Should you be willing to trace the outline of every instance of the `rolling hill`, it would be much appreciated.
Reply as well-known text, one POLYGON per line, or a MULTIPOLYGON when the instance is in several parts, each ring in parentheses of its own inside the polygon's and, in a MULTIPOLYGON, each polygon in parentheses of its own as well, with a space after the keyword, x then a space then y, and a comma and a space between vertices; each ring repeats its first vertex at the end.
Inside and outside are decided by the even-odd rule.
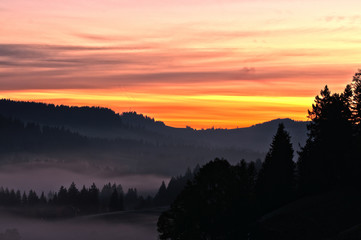
POLYGON ((263 159, 279 123, 283 123, 290 133, 295 151, 299 149, 306 141, 306 122, 300 122, 289 119, 277 119, 245 128, 229 129, 213 129, 197 130, 190 128, 175 128, 167 126, 162 122, 156 121, 152 118, 133 112, 118 114, 108 108, 92 107, 83 107, 57 106, 50 104, 31 102, 25 102, 2 99, 0 103, 0 113, 2 121, 2 139, 6 142, 10 135, 14 145, 0 150, 3 163, 19 159, 19 155, 29 161, 33 159, 51 159, 55 161, 86 161, 96 165, 110 167, 124 172, 159 173, 170 175, 179 174, 178 170, 204 163, 216 157, 224 157, 234 164, 243 158, 249 161, 263 159), (17 122, 17 133, 13 135, 5 125, 11 123, 17 122), (31 125, 35 129, 33 135, 29 134, 31 125), (57 133, 49 134, 49 130, 57 133))

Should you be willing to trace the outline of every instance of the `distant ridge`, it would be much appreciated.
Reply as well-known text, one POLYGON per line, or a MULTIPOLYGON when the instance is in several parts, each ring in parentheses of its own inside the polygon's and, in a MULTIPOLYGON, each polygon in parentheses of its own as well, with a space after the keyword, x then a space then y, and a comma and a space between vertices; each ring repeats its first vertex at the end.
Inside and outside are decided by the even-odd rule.
POLYGON ((263 125, 265 126, 270 125, 277 125, 282 122, 283 123, 287 123, 291 124, 296 123, 304 123, 306 122, 307 124, 307 121, 299 121, 288 118, 278 118, 276 119, 275 119, 265 122, 252 125, 251 127, 255 127, 263 125))
MULTIPOLYGON (((161 127, 167 126, 161 121, 155 121, 154 118, 135 112, 124 112, 121 114, 116 113, 111 109, 103 107, 94 107, 84 106, 80 107, 76 106, 58 105, 44 103, 31 101, 16 101, 8 99, 0 99, 0 114, 26 121, 36 122, 49 125, 82 126, 93 126, 100 127, 104 126, 109 127, 139 127, 141 128, 154 126, 161 127)), ((286 123, 298 122, 302 123, 302 121, 296 121, 289 118, 281 119, 280 118, 261 123, 255 124, 249 127, 256 127, 267 125, 277 125, 281 122, 286 123)), ((219 128, 221 129, 208 128, 197 131, 218 130, 234 130, 219 128)), ((196 130, 190 127, 187 127, 188 130, 196 130)), ((244 127, 236 129, 243 129, 248 127, 244 127)))
MULTIPOLYGON (((21 139, 27 139, 26 146, 18 146, 27 153, 27 149, 31 149, 32 139, 38 141, 37 152, 42 155, 33 158, 44 158, 50 155, 63 158, 80 159, 102 162, 116 163, 119 168, 134 172, 160 173, 174 175, 178 174, 177 170, 207 162, 217 157, 223 157, 234 163, 243 158, 248 161, 263 160, 278 126, 282 122, 291 136, 291 141, 296 152, 305 144, 307 136, 306 122, 301 122, 288 119, 277 119, 245 128, 227 129, 214 129, 196 130, 189 127, 185 128, 175 128, 167 126, 162 122, 135 112, 129 112, 118 114, 108 108, 94 107, 73 107, 33 102, 15 101, 3 98, 0 102, 0 115, 8 119, 22 122, 17 125, 18 132, 12 137, 14 143, 22 143, 21 139), (57 133, 53 135, 36 130, 36 136, 32 138, 28 125, 38 129, 54 129, 57 133), (55 153, 42 147, 50 144, 55 153), (47 143, 46 138, 51 138, 51 142, 47 143), (66 145, 72 142, 77 144, 66 145)), ((3 136, 2 141, 10 140, 11 131, 1 131, 8 136, 3 136)), ((2 126, 0 121, 0 129, 8 130, 4 121, 2 126)), ((16 144, 12 144, 12 149, 16 149, 16 144)))

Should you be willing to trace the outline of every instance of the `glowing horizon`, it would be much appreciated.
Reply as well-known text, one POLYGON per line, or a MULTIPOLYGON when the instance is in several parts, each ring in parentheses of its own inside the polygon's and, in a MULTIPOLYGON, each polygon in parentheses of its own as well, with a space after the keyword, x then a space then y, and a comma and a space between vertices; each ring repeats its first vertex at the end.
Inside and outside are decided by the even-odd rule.
POLYGON ((313 101, 313 98, 307 97, 293 97, 243 96, 199 95, 198 96, 178 95, 163 95, 156 98, 150 94, 139 94, 133 99, 128 96, 121 96, 114 92, 105 91, 107 95, 97 95, 92 92, 80 91, 70 92, 42 90, 38 91, 27 91, 4 93, 5 96, 14 95, 18 97, 10 100, 29 101, 33 101, 58 105, 106 107, 120 114, 124 112, 134 111, 154 118, 165 123, 166 125, 174 127, 183 127, 190 126, 195 129, 210 128, 229 128, 248 127, 260 123, 272 120, 276 118, 290 118, 287 113, 278 114, 276 117, 273 112, 285 112, 281 109, 287 109, 292 106, 294 113, 293 120, 303 121, 307 120, 304 113, 304 106, 313 101), (196 114, 200 109, 208 113, 201 116, 197 115, 197 119, 190 118, 183 112, 196 114), (226 107, 236 109, 237 112, 224 112, 218 108, 226 107), (134 108, 126 109, 120 105, 128 102, 131 101, 134 108), (206 101, 217 101, 217 105, 210 106, 203 103, 206 101), (156 104, 163 104, 163 107, 156 107, 157 115, 151 115, 156 104), (193 102, 192 106, 182 107, 187 102, 193 102), (148 102, 149 106, 144 106, 144 102, 148 102), (194 105, 194 101, 198 101, 198 105, 194 105), (144 110, 140 112, 134 109, 141 109, 144 110), (205 121, 209 124, 205 127, 204 125, 205 121), (169 108, 175 109, 172 113, 169 108), (260 104, 263 109, 258 109, 260 104), (252 120, 256 116, 256 121, 252 120), (190 122, 194 123, 192 125, 188 124, 190 122), (218 116, 223 113, 222 117, 218 116), (154 98, 155 101, 150 100, 154 98), (178 103, 183 102, 183 104, 178 103))
POLYGON ((333 92, 339 92, 351 81, 353 73, 360 67, 361 51, 361 16, 358 11, 359 2, 355 0, 337 1, 301 1, 272 0, 268 1, 202 0, 167 1, 161 0, 150 1, 110 0, 105 2, 98 0, 88 1, 2 0, 0 4, 0 98, 9 98, 15 100, 27 100, 58 104, 82 106, 99 106, 111 108, 116 112, 134 111, 147 115, 174 127, 212 128, 228 128, 245 127, 262 122, 285 117, 297 120, 307 120, 307 109, 311 108, 315 96, 327 84, 333 92))

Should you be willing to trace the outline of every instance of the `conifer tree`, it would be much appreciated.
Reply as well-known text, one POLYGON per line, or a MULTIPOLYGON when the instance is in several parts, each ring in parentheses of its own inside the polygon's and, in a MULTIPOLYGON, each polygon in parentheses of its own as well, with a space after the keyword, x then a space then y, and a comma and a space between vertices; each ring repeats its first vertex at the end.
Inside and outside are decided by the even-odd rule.
POLYGON ((22 205, 27 205, 28 201, 27 194, 26 196, 25 190, 22 195, 21 202, 22 205))
POLYGON ((114 187, 113 192, 110 198, 109 207, 109 211, 119 211, 120 209, 119 202, 119 198, 118 193, 116 187, 115 189, 114 187))
POLYGON ((76 186, 74 182, 72 182, 68 190, 68 200, 70 204, 74 206, 78 206, 79 204, 79 197, 80 193, 76 186))
POLYGON ((244 176, 253 176, 253 167, 243 166, 232 167, 225 159, 216 159, 202 167, 192 181, 189 181, 186 186, 171 205, 170 209, 162 213, 158 220, 157 225, 160 239, 177 239, 181 240, 196 239, 249 239, 248 235, 250 224, 254 217, 253 205, 254 201, 250 197, 251 193, 243 190, 252 188, 247 186, 251 181, 244 176))
POLYGON ((57 200, 58 204, 63 205, 68 204, 68 193, 67 189, 63 186, 61 186, 57 195, 57 200))
POLYGON ((353 96, 352 99, 352 104, 353 118, 354 122, 357 127, 357 134, 359 135, 361 132, 361 69, 359 69, 357 73, 353 76, 352 85, 353 96))
POLYGON ((39 198, 35 191, 31 190, 30 189, 28 196, 28 204, 31 205, 35 205, 39 203, 39 198))
POLYGON ((285 130, 284 126, 281 122, 271 144, 270 149, 266 156, 265 160, 259 173, 256 185, 256 193, 261 205, 262 211, 266 212, 281 206, 294 198, 295 170, 295 164, 293 161, 294 151, 291 143, 289 134, 285 130))
POLYGON ((90 206, 90 211, 93 212, 97 212, 99 209, 99 190, 93 182, 89 190, 89 203, 91 207, 90 206))
POLYGON ((352 147, 352 114, 351 110, 352 90, 348 84, 342 94, 332 94, 327 86, 315 98, 315 102, 312 106, 312 111, 309 110, 309 117, 311 121, 308 126, 308 139, 305 146, 302 148, 298 162, 299 184, 301 194, 311 194, 329 190, 338 185, 348 181, 347 178, 347 169, 353 161, 349 158, 352 147))
POLYGON ((154 202, 156 206, 163 206, 167 204, 168 204, 168 195, 167 188, 163 180, 162 183, 155 197, 154 198, 154 202))

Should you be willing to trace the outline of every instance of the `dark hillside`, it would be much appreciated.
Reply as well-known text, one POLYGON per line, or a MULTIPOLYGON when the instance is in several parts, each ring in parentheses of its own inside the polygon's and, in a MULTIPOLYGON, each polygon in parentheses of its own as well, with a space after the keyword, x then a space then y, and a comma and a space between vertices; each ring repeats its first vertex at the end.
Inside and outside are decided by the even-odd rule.
POLYGON ((163 122, 153 120, 155 119, 133 112, 126 112, 119 115, 110 109, 98 107, 81 107, 57 106, 49 104, 30 102, 23 102, 4 99, 0 101, 0 114, 12 118, 20 119, 25 122, 32 122, 42 125, 65 127, 90 137, 130 139, 147 142, 154 144, 165 144, 180 145, 189 144, 201 147, 228 149, 240 149, 247 151, 259 152, 261 158, 267 150, 277 125, 282 122, 289 131, 291 135, 292 142, 296 150, 299 150, 299 145, 303 146, 306 138, 306 122, 299 122, 288 119, 277 119, 264 123, 245 128, 229 129, 213 129, 197 130, 190 128, 175 128, 166 126, 163 122))
POLYGON ((322 194, 303 198, 274 211, 262 217, 255 231, 256 235, 255 239, 276 239, 283 240, 294 239, 300 240, 323 239, 360 239, 360 232, 356 226, 361 223, 361 208, 358 206, 361 201, 361 194, 353 189, 340 189, 322 194))

